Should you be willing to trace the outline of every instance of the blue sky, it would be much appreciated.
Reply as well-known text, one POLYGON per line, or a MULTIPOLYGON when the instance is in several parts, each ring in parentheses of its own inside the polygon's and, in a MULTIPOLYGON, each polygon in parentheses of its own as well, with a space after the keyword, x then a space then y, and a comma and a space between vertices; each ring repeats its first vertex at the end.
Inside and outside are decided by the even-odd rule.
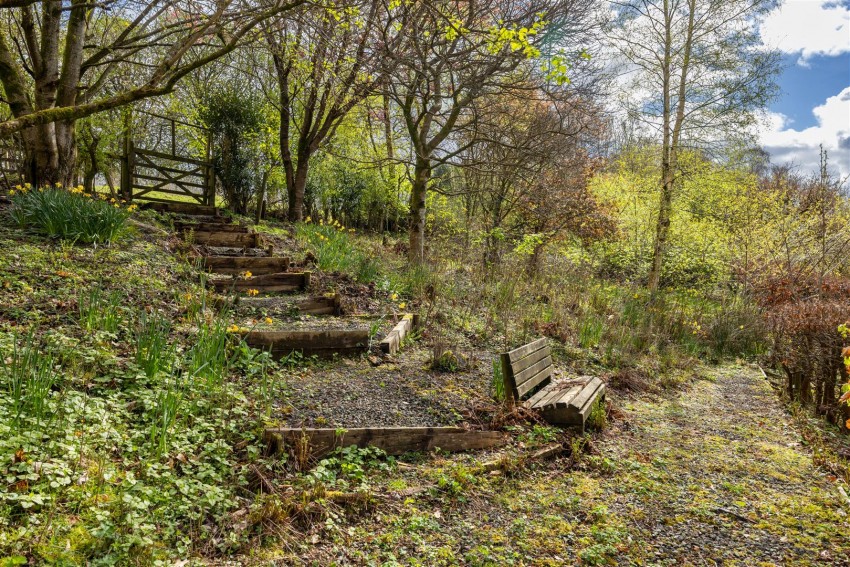
POLYGON ((785 115, 791 120, 790 125, 797 129, 817 126, 817 120, 811 109, 850 85, 850 52, 835 56, 814 56, 808 62, 808 66, 798 65, 799 55, 785 55, 783 59, 784 70, 778 81, 782 90, 780 97, 771 105, 770 110, 785 115))
POLYGON ((762 27, 764 44, 783 51, 784 70, 778 81, 783 93, 771 106, 761 132, 761 142, 770 154, 774 163, 792 162, 805 172, 817 167, 820 144, 827 150, 834 169, 844 176, 850 175, 850 0, 786 0, 783 5, 768 16, 762 27))

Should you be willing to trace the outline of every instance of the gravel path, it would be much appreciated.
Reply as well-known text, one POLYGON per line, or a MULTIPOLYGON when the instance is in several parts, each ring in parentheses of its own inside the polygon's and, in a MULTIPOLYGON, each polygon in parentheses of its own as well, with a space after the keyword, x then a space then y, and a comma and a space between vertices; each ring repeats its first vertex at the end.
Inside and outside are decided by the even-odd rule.
POLYGON ((429 351, 422 347, 409 345, 395 357, 395 361, 373 368, 366 359, 356 357, 306 370, 288 382, 291 406, 286 408, 285 422, 291 426, 328 427, 431 426, 453 425, 462 418, 458 412, 464 408, 475 391, 470 392, 471 386, 478 383, 478 389, 487 387, 480 375, 472 372, 452 374, 427 371, 429 351))
POLYGON ((812 563, 834 565, 850 565, 847 549, 848 520, 836 486, 827 479, 827 475, 813 466, 811 456, 801 445, 800 438, 768 383, 753 369, 717 368, 711 380, 699 381, 676 401, 635 401, 624 405, 629 417, 607 433, 599 447, 601 454, 617 463, 618 474, 603 481, 603 495, 613 516, 620 516, 641 546, 632 548, 620 564, 687 565, 793 565, 812 563))

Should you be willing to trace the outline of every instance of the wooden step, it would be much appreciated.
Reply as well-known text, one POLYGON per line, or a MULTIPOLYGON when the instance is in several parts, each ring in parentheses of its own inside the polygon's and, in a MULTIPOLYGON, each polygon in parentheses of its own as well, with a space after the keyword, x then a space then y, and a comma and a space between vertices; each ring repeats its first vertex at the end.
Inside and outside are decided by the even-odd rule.
POLYGON ((468 430, 458 427, 378 427, 345 429, 337 428, 268 428, 264 433, 267 454, 272 455, 294 448, 301 448, 305 442, 309 449, 309 454, 312 459, 318 459, 332 452, 335 448, 355 445, 359 447, 373 446, 381 449, 391 455, 398 455, 410 452, 426 452, 437 448, 450 452, 487 449, 507 444, 507 434, 495 431, 468 430))
POLYGON ((224 232, 192 231, 194 232, 183 233, 186 240, 199 245, 236 247, 249 248, 261 248, 261 242, 260 235, 256 233, 224 232))
POLYGON ((255 276, 248 279, 241 278, 229 279, 219 279, 211 280, 216 290, 221 293, 230 292, 244 292, 251 289, 255 289, 261 292, 289 292, 306 289, 309 285, 310 279, 310 272, 284 272, 255 276))
POLYGON ((208 271, 222 274, 239 275, 249 270, 253 275, 262 275, 285 272, 288 270, 290 261, 288 257, 267 257, 245 256, 206 256, 204 259, 204 264, 208 271))
POLYGON ((219 210, 216 206, 202 205, 197 203, 173 201, 169 202, 159 201, 153 201, 139 204, 139 208, 151 209, 160 212, 182 214, 192 215, 219 216, 219 210))
POLYGON ((225 222, 202 222, 180 221, 173 222, 176 230, 183 232, 191 231, 200 232, 219 232, 246 233, 252 232, 249 227, 225 222))
POLYGON ((336 354, 344 356, 365 352, 368 347, 369 339, 369 328, 365 327, 357 329, 294 330, 284 331, 251 331, 245 334, 245 339, 248 345, 255 348, 270 351, 274 358, 280 358, 288 355, 295 351, 301 352, 305 356, 331 357, 336 354))
POLYGON ((405 314, 401 320, 387 335, 380 343, 380 347, 383 352, 389 354, 394 354, 398 351, 405 336, 413 329, 414 317, 412 314, 405 314))
POLYGON ((231 217, 225 216, 201 215, 187 214, 179 215, 179 216, 175 223, 181 222, 186 224, 199 223, 208 223, 217 225, 226 224, 230 224, 234 221, 231 217))
POLYGON ((317 296, 300 299, 294 299, 288 302, 282 301, 280 297, 238 297, 236 304, 246 307, 280 313, 288 313, 295 311, 302 315, 342 315, 342 297, 338 294, 317 296))

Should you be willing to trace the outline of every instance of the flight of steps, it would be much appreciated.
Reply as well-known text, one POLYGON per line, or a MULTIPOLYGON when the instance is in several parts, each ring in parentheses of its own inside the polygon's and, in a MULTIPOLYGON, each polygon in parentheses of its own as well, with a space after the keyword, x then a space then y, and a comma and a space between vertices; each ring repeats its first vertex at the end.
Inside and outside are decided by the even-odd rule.
MULTIPOLYGON (((192 243, 201 254, 202 265, 211 275, 209 282, 219 293, 236 297, 244 302, 269 300, 273 301, 282 294, 304 294, 310 287, 310 271, 290 271, 290 258, 273 256, 273 247, 265 247, 261 235, 247 227, 234 224, 230 218, 221 215, 217 208, 187 203, 157 203, 150 208, 180 215, 174 226, 186 241, 192 243)), ((251 330, 244 335, 249 346, 271 351, 275 357, 284 357, 296 349, 305 355, 331 356, 335 354, 347 355, 365 351, 369 344, 369 326, 361 326, 357 328, 328 329, 251 330)), ((340 311, 340 299, 338 295, 293 297, 289 305, 300 314, 337 315, 340 311)))

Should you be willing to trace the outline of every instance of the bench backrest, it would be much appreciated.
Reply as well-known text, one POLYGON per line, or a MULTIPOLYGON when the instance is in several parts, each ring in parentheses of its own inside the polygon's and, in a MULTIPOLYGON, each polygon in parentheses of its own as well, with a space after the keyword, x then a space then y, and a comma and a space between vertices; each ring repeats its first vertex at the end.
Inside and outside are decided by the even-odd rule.
POLYGON ((519 400, 538 386, 551 379, 553 372, 553 366, 550 349, 545 338, 541 338, 511 351, 501 354, 502 368, 506 393, 512 396, 515 400, 519 400))

